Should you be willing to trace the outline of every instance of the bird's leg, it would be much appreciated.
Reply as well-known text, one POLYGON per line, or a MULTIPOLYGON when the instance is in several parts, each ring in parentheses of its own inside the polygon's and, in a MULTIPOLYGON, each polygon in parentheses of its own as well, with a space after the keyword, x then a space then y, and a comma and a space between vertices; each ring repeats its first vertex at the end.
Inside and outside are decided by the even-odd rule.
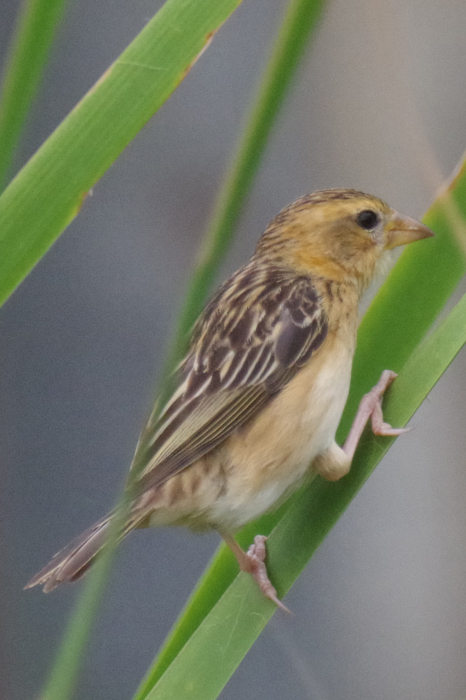
POLYGON ((242 571, 250 574, 259 586, 263 594, 271 600, 279 607, 286 612, 290 614, 290 610, 278 599, 276 590, 269 579, 265 565, 266 551, 265 543, 267 539, 267 536, 258 535, 254 538, 254 542, 249 548, 247 552, 242 549, 232 535, 221 533, 224 540, 235 556, 242 571))
POLYGON ((368 394, 364 395, 361 401, 355 418, 350 431, 343 447, 343 451, 352 459, 364 428, 369 418, 371 418, 372 430, 375 435, 388 436, 397 436, 409 431, 411 428, 392 428, 391 425, 383 421, 382 404, 382 397, 385 391, 396 378, 397 374, 390 370, 384 370, 378 382, 368 394))
MULTIPOLYGON (((317 457, 313 464, 314 469, 327 479, 335 480, 347 473, 358 443, 367 421, 371 418, 373 434, 385 436, 397 436, 409 431, 411 428, 393 428, 387 423, 383 421, 382 405, 382 398, 384 393, 397 376, 396 372, 385 370, 374 388, 362 398, 355 418, 347 438, 342 448, 334 445, 337 455, 333 451, 317 457)), ((221 532, 222 537, 237 559, 241 571, 250 573, 259 586, 263 594, 286 612, 290 612, 278 598, 275 589, 269 579, 265 565, 266 549, 265 543, 268 537, 257 535, 246 553, 231 535, 221 532)))

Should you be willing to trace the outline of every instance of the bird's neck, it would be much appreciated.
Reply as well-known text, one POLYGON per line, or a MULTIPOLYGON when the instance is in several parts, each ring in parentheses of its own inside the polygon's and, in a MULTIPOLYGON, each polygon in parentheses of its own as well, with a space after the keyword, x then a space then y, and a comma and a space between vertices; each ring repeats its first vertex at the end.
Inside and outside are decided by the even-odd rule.
POLYGON ((357 292, 359 299, 373 280, 376 273, 379 254, 376 249, 366 252, 364 256, 347 254, 337 258, 331 255, 328 250, 311 249, 301 246, 290 246, 286 251, 284 261, 301 274, 314 278, 319 277, 344 286, 353 287, 357 292))

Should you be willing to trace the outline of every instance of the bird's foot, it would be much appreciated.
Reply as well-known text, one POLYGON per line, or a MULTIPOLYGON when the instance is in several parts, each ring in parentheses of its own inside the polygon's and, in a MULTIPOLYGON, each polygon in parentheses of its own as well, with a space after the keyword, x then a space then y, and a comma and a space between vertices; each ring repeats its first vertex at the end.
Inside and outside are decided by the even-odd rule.
POLYGON ((412 428, 394 428, 388 423, 384 422, 382 408, 382 398, 385 392, 390 385, 396 378, 397 374, 390 370, 384 370, 378 382, 369 393, 363 396, 359 406, 358 411, 347 439, 343 447, 346 454, 352 459, 363 430, 369 418, 371 419, 371 424, 372 430, 375 435, 395 437, 410 431, 412 428))
POLYGON ((382 403, 382 397, 386 390, 396 378, 397 374, 390 370, 385 370, 382 374, 380 380, 370 392, 364 396, 361 405, 366 406, 365 410, 370 413, 372 430, 375 435, 388 436, 398 436, 411 430, 411 428, 394 428, 383 420, 382 403))
POLYGON ((266 536, 258 535, 254 538, 254 542, 245 553, 232 536, 222 533, 222 537, 235 555, 242 572, 249 573, 259 586, 262 593, 284 611, 291 614, 291 611, 278 599, 276 590, 270 581, 265 564, 266 554, 266 536))
POLYGON ((266 552, 266 536, 258 535, 254 539, 254 543, 250 545, 242 563, 240 565, 242 570, 250 574, 259 586, 262 593, 276 604, 280 608, 290 614, 290 610, 278 599, 276 590, 270 581, 265 564, 266 552))

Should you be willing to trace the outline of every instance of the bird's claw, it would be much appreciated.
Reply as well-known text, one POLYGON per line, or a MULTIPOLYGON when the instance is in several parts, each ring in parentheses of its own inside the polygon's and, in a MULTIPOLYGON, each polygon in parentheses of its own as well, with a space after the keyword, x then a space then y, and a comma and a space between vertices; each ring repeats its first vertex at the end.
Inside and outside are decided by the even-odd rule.
POLYGON ((243 570, 250 574, 259 586, 262 593, 284 611, 291 614, 291 611, 278 599, 276 590, 270 581, 265 564, 266 552, 266 548, 265 544, 267 536, 257 535, 254 539, 254 543, 250 545, 249 549, 245 555, 243 570))
POLYGON ((372 430, 374 435, 392 437, 396 437, 405 433, 409 432, 413 429, 412 427, 402 428, 394 428, 389 424, 384 422, 379 426, 374 426, 374 422, 372 422, 372 430))

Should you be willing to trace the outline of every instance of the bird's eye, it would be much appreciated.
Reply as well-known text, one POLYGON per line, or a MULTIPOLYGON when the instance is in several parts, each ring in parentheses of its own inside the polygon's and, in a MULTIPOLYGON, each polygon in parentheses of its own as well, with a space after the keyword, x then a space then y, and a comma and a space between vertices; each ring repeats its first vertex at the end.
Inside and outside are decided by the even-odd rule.
POLYGON ((371 230, 375 228, 379 222, 379 218, 377 213, 372 210, 362 210, 358 215, 356 220, 359 226, 366 230, 371 230))

